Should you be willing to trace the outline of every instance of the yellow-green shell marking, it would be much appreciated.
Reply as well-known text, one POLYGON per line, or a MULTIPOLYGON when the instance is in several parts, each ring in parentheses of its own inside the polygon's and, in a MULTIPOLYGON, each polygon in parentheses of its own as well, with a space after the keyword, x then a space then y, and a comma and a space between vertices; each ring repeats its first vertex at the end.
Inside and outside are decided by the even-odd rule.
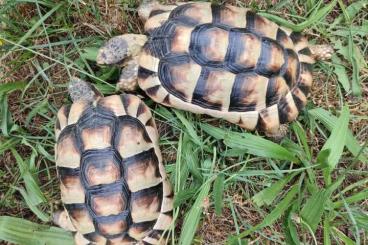
POLYGON ((172 221, 172 209, 173 193, 165 173, 158 144, 158 135, 155 124, 149 109, 138 97, 131 95, 113 96, 101 98, 93 104, 81 101, 63 107, 59 110, 56 131, 57 140, 56 149, 56 158, 57 170, 60 183, 62 201, 76 230, 94 244, 102 245, 115 244, 134 244, 139 241, 143 241, 147 244, 156 244, 164 240, 163 233, 170 225, 172 221))
POLYGON ((187 3, 179 6, 169 12, 160 12, 152 14, 145 24, 145 30, 150 36, 141 53, 139 64, 138 82, 141 88, 154 100, 165 105, 201 114, 206 114, 224 119, 251 130, 258 129, 266 131, 277 130, 281 124, 294 120, 306 102, 306 98, 312 82, 311 67, 313 60, 310 56, 307 40, 298 33, 294 33, 248 10, 227 5, 223 6, 212 5, 208 3, 187 3))

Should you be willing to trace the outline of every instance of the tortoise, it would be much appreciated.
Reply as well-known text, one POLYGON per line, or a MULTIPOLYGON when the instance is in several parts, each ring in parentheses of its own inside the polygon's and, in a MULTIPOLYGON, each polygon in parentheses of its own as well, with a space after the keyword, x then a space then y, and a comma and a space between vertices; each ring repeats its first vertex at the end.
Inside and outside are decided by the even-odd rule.
POLYGON ((154 1, 146 1, 138 8, 138 14, 145 21, 144 30, 146 35, 134 34, 127 34, 114 37, 107 41, 99 50, 96 61, 101 65, 124 64, 117 86, 120 90, 133 91, 138 85, 153 100, 164 105, 199 114, 205 114, 226 120, 248 130, 260 130, 271 136, 277 136, 284 125, 296 119, 299 113, 305 105, 312 83, 312 65, 318 60, 323 60, 331 57, 333 50, 329 45, 309 45, 307 38, 300 33, 294 32, 267 19, 247 9, 236 7, 226 4, 220 6, 204 2, 179 3, 171 5, 162 5, 154 1))
POLYGON ((75 241, 77 245, 88 244, 108 245, 135 244, 162 244, 165 240, 165 232, 172 224, 173 192, 166 176, 158 143, 158 133, 149 108, 136 96, 127 94, 104 97, 90 84, 74 77, 70 84, 69 91, 73 102, 71 106, 64 106, 58 111, 55 132, 57 142, 55 146, 57 171, 60 182, 61 195, 64 211, 58 212, 54 215, 55 223, 67 230, 76 232, 75 241))

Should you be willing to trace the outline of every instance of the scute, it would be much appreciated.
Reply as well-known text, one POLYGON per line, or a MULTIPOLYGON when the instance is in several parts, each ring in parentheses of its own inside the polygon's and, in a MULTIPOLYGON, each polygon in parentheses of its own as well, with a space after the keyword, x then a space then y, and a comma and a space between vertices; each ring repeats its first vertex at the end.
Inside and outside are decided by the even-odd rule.
POLYGON ((272 130, 278 125, 294 120, 305 104, 311 81, 310 69, 307 64, 311 64, 310 52, 306 51, 307 40, 301 35, 279 26, 273 22, 246 9, 234 7, 229 5, 218 6, 207 3, 187 3, 179 6, 172 10, 167 20, 149 32, 149 37, 141 56, 138 80, 140 87, 154 100, 165 105, 201 114, 206 114, 224 119, 248 129, 272 130), (296 85, 300 89, 293 89, 296 85), (250 115, 252 111, 257 112, 250 115))
POLYGON ((56 146, 56 161, 61 190, 62 200, 74 226, 86 239, 99 245, 112 244, 134 244, 154 231, 158 234, 162 234, 163 230, 168 229, 172 220, 172 216, 167 219, 159 218, 166 215, 167 210, 172 210, 172 195, 170 198, 162 196, 171 189, 170 184, 167 180, 158 145, 158 133, 149 108, 136 96, 126 94, 121 96, 110 96, 89 104, 78 102, 70 107, 63 107, 58 114, 59 124, 54 128, 59 133, 56 146), (151 224, 143 229, 135 229, 148 220, 151 224), (165 228, 159 231, 153 230, 155 225, 165 228))

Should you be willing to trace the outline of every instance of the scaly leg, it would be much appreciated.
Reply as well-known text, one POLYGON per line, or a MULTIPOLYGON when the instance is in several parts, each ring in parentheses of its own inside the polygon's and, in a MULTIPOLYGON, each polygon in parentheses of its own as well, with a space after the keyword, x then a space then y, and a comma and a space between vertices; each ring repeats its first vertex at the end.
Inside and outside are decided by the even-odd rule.
POLYGON ((322 60, 320 61, 331 59, 332 55, 334 52, 332 46, 328 45, 310 45, 309 48, 312 54, 312 57, 316 60, 322 60))
POLYGON ((265 135, 273 141, 278 142, 280 142, 286 135, 288 131, 288 127, 289 128, 287 124, 281 124, 278 130, 271 132, 265 132, 265 135))
POLYGON ((138 83, 137 77, 138 75, 138 66, 139 68, 138 62, 138 58, 139 57, 135 56, 124 65, 126 66, 122 69, 119 80, 117 84, 117 88, 123 91, 133 91, 137 89, 138 83))

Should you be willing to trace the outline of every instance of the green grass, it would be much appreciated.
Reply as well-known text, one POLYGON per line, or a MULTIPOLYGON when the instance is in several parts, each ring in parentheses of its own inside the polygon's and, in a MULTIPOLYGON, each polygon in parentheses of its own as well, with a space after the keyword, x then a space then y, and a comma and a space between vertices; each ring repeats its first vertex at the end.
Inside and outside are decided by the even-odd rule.
MULTIPOLYGON (((368 65, 368 10, 367 1, 331 1, 328 5, 319 0, 296 1, 247 1, 233 0, 233 4, 253 8, 266 17, 296 30, 304 30, 312 43, 331 43, 337 51, 332 60, 315 65, 313 92, 306 108, 296 122, 292 123, 288 135, 279 143, 275 143, 253 132, 247 132, 224 121, 158 106, 145 96, 145 101, 153 109, 161 137, 160 144, 166 168, 175 191, 175 223, 169 235, 171 244, 245 244, 249 243, 302 244, 368 244, 368 149, 368 65)), ((120 1, 105 7, 105 1, 69 1, 34 0, 22 1, 0 0, 0 203, 0 240, 18 244, 71 244, 71 234, 51 225, 51 214, 61 206, 53 156, 55 114, 62 103, 69 103, 65 85, 73 75, 92 81, 105 95, 115 93, 114 82, 118 75, 118 67, 97 67, 94 61, 97 49, 109 37, 126 32, 142 32, 142 25, 137 18, 136 1, 120 1)))

